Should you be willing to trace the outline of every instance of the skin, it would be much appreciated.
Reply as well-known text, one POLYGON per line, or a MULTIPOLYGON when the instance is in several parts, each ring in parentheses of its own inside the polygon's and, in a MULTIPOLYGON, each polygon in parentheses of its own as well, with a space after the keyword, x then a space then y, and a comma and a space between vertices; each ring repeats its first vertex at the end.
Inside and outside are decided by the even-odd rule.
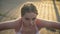
POLYGON ((39 31, 41 28, 43 28, 43 27, 47 27, 47 28, 55 28, 55 29, 60 29, 59 25, 60 26, 60 22, 46 21, 47 20, 37 19, 36 17, 38 16, 34 13, 32 12, 26 13, 22 18, 19 18, 20 19, 14 20, 14 21, 6 21, 6 22, 2 22, 2 24, 0 24, 0 32, 1 30, 6 30, 6 29, 15 29, 15 32, 18 32, 21 27, 22 26, 22 31, 21 32, 22 34, 36 34, 37 29, 36 28, 38 28, 39 31), (38 21, 37 20, 38 20, 38 21), (22 22, 21 22, 22 21, 22 22), (37 22, 36 21, 37 21, 37 22), (22 25, 23 25, 23 26, 22 25))

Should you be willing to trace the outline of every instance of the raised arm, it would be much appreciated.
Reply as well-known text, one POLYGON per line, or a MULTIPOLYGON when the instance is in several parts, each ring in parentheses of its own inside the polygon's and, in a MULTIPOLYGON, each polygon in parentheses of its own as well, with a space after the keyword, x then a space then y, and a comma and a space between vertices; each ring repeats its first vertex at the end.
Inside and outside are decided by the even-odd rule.
POLYGON ((19 21, 17 20, 12 20, 12 21, 0 22, 0 31, 3 30, 9 29, 13 29, 17 27, 15 26, 17 26, 19 21))
POLYGON ((51 21, 39 19, 39 23, 38 26, 40 27, 44 27, 51 28, 60 29, 60 22, 51 21))

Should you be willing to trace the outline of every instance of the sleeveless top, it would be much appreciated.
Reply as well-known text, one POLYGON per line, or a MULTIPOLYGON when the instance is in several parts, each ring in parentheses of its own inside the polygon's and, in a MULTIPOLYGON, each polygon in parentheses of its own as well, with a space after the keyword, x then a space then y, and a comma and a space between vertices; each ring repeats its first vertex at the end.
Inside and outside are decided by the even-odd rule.
MULTIPOLYGON (((21 29, 22 31, 23 23, 19 31, 15 33, 17 34, 21 34, 21 29)), ((37 26, 35 25, 36 30, 37 30, 36 34, 40 34, 40 33, 37 26)))

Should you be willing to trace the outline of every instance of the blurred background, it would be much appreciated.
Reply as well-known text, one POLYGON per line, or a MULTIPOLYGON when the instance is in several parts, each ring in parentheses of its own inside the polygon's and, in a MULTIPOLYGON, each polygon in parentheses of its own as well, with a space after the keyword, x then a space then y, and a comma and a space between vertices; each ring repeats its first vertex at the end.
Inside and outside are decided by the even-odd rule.
MULTIPOLYGON (((33 2, 34 4, 37 8, 39 14, 38 14, 37 18, 39 18, 47 20, 60 22, 60 0, 0 0, 0 22, 12 20, 18 19, 16 18, 21 17, 20 10, 21 5, 24 3, 29 2, 33 2)), ((42 28, 39 32, 42 34, 60 34, 60 30, 56 29, 46 28, 42 28)), ((6 30, 0 31, 0 34, 15 34, 15 33, 14 29, 8 29, 10 30, 6 30)))

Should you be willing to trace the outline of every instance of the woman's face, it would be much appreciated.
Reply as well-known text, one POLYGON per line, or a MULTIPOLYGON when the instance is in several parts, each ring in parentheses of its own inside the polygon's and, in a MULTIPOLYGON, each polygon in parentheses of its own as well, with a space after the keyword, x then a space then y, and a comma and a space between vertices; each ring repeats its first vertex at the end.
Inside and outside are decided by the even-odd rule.
POLYGON ((30 25, 34 24, 34 23, 36 19, 37 14, 36 14, 32 12, 28 12, 30 13, 25 13, 25 14, 22 18, 23 22, 26 24, 30 25))

